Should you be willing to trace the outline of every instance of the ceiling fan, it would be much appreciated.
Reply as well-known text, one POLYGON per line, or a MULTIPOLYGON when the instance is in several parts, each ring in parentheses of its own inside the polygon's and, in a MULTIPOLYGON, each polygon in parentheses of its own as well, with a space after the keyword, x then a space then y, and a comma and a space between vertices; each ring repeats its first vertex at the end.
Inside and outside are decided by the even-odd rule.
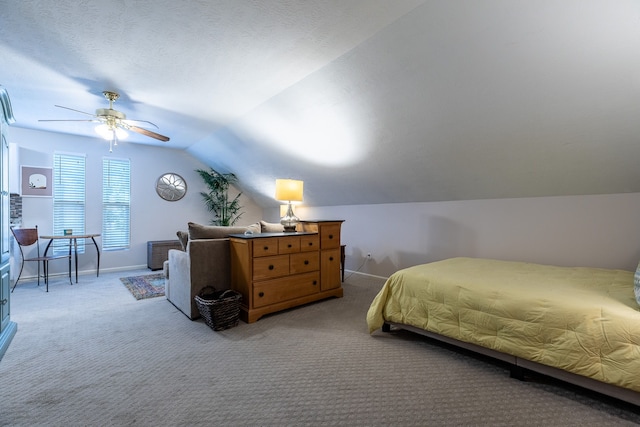
POLYGON ((165 142, 170 140, 170 138, 136 125, 133 123, 146 123, 158 129, 158 126, 153 123, 148 121, 127 119, 125 114, 117 110, 113 109, 113 105, 120 95, 112 91, 103 91, 102 93, 109 102, 109 108, 100 108, 93 114, 70 108, 58 105, 55 106, 87 115, 93 117, 90 119, 77 120, 71 119, 66 120, 62 119, 38 120, 42 122, 59 121, 83 121, 100 123, 96 128, 96 132, 106 139, 110 141, 110 152, 112 152, 113 145, 117 145, 117 140, 126 137, 126 130, 131 131, 165 142))

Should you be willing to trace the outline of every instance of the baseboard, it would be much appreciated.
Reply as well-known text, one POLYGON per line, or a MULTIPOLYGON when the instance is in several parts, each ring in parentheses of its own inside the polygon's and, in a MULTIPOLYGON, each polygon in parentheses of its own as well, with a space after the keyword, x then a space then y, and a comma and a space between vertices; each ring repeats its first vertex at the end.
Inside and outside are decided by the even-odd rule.
MULTIPOLYGON (((146 270, 153 271, 148 269, 147 265, 145 264, 140 264, 142 265, 137 265, 118 267, 102 268, 100 269, 100 273, 106 272, 104 273, 115 272, 124 271, 139 270, 141 269, 146 270)), ((95 270, 85 270, 87 271, 83 274, 94 274, 95 276, 95 270)), ((159 273, 159 270, 154 271, 159 273)))
POLYGON ((384 280, 388 279, 388 277, 375 275, 367 273, 345 269, 345 275, 347 275, 348 273, 349 276, 354 275, 360 275, 375 278, 380 279, 384 279, 384 280))
MULTIPOLYGON (((100 273, 107 273, 123 271, 139 270, 143 269, 147 270, 148 268, 146 264, 139 264, 141 265, 122 266, 120 267, 100 268, 100 273)), ((78 273, 79 276, 86 275, 96 275, 95 267, 87 270, 79 270, 78 273)), ((50 273, 49 276, 51 278, 55 278, 68 277, 68 272, 64 272, 54 273, 50 273)), ((22 275, 19 280, 37 280, 37 275, 22 275)), ((11 286, 13 286, 14 280, 13 278, 12 281, 11 286)), ((72 276, 75 274, 72 272, 72 276)))

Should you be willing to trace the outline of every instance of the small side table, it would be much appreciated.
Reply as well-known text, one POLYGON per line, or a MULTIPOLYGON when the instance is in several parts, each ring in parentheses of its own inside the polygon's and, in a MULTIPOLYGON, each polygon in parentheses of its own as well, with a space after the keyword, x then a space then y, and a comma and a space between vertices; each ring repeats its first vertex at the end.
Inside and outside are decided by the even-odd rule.
POLYGON ((99 276, 100 256, 100 251, 98 246, 94 238, 102 235, 98 233, 92 234, 68 235, 64 235, 38 236, 42 239, 50 239, 46 247, 44 252, 44 256, 46 256, 49 249, 54 240, 63 239, 69 239, 69 253, 71 256, 71 247, 74 246, 75 263, 75 267, 76 283, 78 283, 78 264, 77 239, 91 239, 96 249, 97 257, 97 262, 96 273, 97 277, 99 276))

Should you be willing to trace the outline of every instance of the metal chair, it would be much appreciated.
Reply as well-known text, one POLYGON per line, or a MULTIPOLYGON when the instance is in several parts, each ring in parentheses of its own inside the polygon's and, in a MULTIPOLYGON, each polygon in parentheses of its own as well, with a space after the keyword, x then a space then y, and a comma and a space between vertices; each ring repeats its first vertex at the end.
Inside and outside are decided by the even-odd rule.
POLYGON ((25 261, 34 261, 38 263, 38 287, 40 283, 40 263, 42 263, 44 275, 44 281, 46 285, 46 292, 48 292, 49 272, 49 261, 59 259, 67 258, 69 263, 69 280, 71 285, 71 252, 67 255, 41 256, 40 253, 38 229, 36 224, 35 228, 20 228, 18 229, 11 227, 11 230, 18 244, 20 251, 22 261, 19 274, 11 291, 12 293, 17 285, 24 267, 25 261), (37 255, 38 256, 26 258, 22 247, 28 247, 34 244, 36 245, 37 255))

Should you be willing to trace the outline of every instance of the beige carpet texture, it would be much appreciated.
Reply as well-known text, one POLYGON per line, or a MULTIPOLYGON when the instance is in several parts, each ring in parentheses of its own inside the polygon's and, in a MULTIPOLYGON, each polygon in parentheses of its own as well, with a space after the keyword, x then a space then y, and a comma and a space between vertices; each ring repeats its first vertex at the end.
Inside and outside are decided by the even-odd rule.
POLYGON ((524 382, 512 379, 506 366, 404 331, 368 335, 365 315, 370 303, 383 284, 383 279, 354 274, 344 281, 344 298, 331 299, 264 317, 253 325, 241 322, 237 327, 216 333, 201 320, 191 321, 163 297, 136 300, 119 278, 149 273, 148 269, 132 271, 80 276, 79 283, 71 285, 63 278, 51 278, 49 293, 32 281, 21 282, 12 295, 12 319, 18 323, 18 332, 0 364, 0 426, 450 426, 620 426, 640 424, 640 411, 636 407, 543 377, 533 377, 524 382))

